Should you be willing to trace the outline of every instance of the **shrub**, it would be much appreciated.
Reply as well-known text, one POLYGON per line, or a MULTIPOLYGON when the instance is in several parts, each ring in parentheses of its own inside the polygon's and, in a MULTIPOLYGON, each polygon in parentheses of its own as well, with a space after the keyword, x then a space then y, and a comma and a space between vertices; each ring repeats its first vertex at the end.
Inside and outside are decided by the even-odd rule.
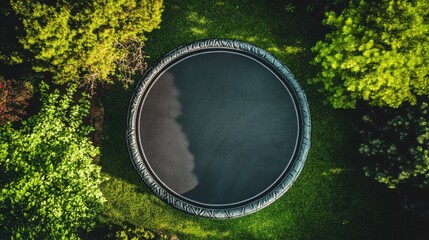
POLYGON ((28 101, 32 96, 33 88, 31 84, 27 82, 20 82, 13 80, 6 80, 0 75, 0 126, 4 125, 9 122, 19 121, 26 113, 25 108, 29 105, 28 101))
POLYGON ((178 240, 179 238, 174 234, 164 232, 160 230, 155 231, 146 229, 146 228, 136 226, 128 222, 121 222, 120 224, 116 224, 109 222, 98 222, 97 226, 93 230, 86 235, 88 236, 83 236, 83 239, 105 239, 134 240, 144 240, 148 239, 167 240, 178 240))
POLYGON ((398 107, 405 102, 415 104, 419 96, 429 96, 429 50, 429 0, 391 0, 373 1, 361 0, 351 5, 339 14, 332 12, 327 12, 323 23, 333 28, 332 32, 327 34, 325 41, 319 41, 312 50, 317 54, 313 62, 321 67, 321 72, 310 82, 323 84, 323 90, 327 93, 329 102, 336 108, 354 108, 357 100, 364 100, 373 105, 382 106, 398 107))
POLYGON ((126 86, 131 83, 133 74, 142 70, 145 66, 142 48, 146 39, 145 34, 159 27, 163 5, 162 0, 106 0, 72 1, 67 0, 55 1, 42 1, 12 0, 11 5, 14 12, 22 22, 18 27, 22 25, 21 33, 18 37, 19 41, 26 52, 14 52, 12 60, 16 63, 29 61, 35 71, 49 74, 55 83, 60 84, 79 81, 91 89, 98 83, 111 83, 116 79, 122 81, 126 86))
POLYGON ((344 0, 282 0, 283 3, 285 7, 284 8, 286 12, 294 12, 297 10, 301 12, 305 12, 312 13, 316 11, 319 12, 323 12, 323 11, 328 9, 332 10, 336 9, 340 9, 344 7, 346 1, 344 0))
POLYGON ((0 231, 4 239, 72 239, 77 238, 77 232, 81 230, 87 230, 93 226, 94 218, 102 206, 104 199, 99 187, 102 181, 100 173, 100 168, 92 163, 92 159, 100 152, 93 146, 88 137, 90 128, 82 124, 83 118, 88 114, 89 102, 84 98, 80 99, 77 104, 73 104, 73 97, 76 87, 70 87, 64 95, 57 90, 48 95, 46 85, 42 84, 41 97, 43 105, 39 113, 22 122, 23 126, 19 129, 13 129, 10 123, 0 128, 0 231))
POLYGON ((407 105, 399 109, 372 109, 369 114, 363 117, 364 126, 361 132, 363 138, 363 142, 360 147, 360 151, 364 156, 368 158, 370 165, 365 168, 366 175, 374 177, 377 181, 387 185, 390 188, 394 188, 401 184, 411 184, 418 188, 429 188, 429 106, 428 101, 422 101, 416 106, 407 105))
POLYGON ((140 228, 137 227, 133 228, 122 228, 124 229, 118 231, 115 233, 115 237, 116 239, 125 240, 133 239, 134 240, 153 239, 155 238, 155 235, 151 232, 143 228, 140 228))

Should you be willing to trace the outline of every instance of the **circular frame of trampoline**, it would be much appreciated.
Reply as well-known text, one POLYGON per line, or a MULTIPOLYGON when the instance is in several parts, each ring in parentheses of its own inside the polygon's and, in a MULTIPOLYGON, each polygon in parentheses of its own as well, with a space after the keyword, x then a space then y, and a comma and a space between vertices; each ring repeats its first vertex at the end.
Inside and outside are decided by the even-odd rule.
POLYGON ((256 46, 249 43, 235 40, 225 39, 211 39, 207 40, 203 40, 179 47, 168 53, 159 61, 147 70, 141 79, 137 84, 129 105, 126 138, 131 161, 138 174, 152 191, 156 195, 166 203, 182 211, 198 216, 216 219, 225 219, 238 217, 250 214, 267 206, 283 195, 289 189, 300 173, 303 167, 309 151, 311 138, 311 123, 309 107, 306 96, 299 83, 288 68, 268 52, 256 46), (287 87, 293 96, 295 108, 297 108, 299 125, 299 137, 294 155, 290 163, 279 180, 262 195, 247 201, 229 206, 212 206, 209 204, 199 204, 186 199, 166 188, 151 170, 146 159, 141 146, 139 142, 138 125, 140 121, 140 114, 145 97, 154 81, 170 66, 177 61, 186 57, 206 51, 215 51, 213 50, 231 51, 242 53, 258 60, 271 69, 271 70, 287 87))

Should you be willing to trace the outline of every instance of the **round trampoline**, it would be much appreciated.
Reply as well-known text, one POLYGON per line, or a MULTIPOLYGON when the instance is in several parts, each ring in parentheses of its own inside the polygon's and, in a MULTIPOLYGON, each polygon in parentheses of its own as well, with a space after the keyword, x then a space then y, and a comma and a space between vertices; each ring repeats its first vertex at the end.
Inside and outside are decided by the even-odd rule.
POLYGON ((270 204, 287 191, 299 174, 304 164, 310 145, 310 133, 311 127, 309 109, 305 94, 297 81, 289 70, 265 50, 245 42, 221 39, 213 39, 196 42, 173 50, 148 70, 137 85, 129 107, 127 137, 128 145, 132 163, 140 176, 157 196, 172 206, 188 213, 200 216, 219 219, 238 217, 254 212, 270 204))

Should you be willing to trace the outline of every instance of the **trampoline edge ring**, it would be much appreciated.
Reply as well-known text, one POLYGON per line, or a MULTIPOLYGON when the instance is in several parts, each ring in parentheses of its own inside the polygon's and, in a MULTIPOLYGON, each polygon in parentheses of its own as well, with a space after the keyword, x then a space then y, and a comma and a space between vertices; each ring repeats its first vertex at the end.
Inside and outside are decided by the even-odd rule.
POLYGON ((156 195, 168 204, 182 211, 198 216, 216 219, 223 219, 234 218, 250 214, 259 210, 267 206, 282 196, 291 186, 297 178, 303 167, 309 151, 311 142, 311 123, 310 112, 306 96, 302 88, 289 69, 268 52, 250 43, 235 40, 225 39, 208 39, 181 46, 171 51, 167 54, 156 64, 149 68, 137 84, 129 105, 127 120, 126 140, 131 161, 140 176, 153 192, 156 195), (244 205, 231 208, 205 208, 185 201, 178 198, 163 188, 150 173, 141 155, 136 134, 138 113, 142 99, 150 83, 156 76, 161 71, 175 60, 185 55, 196 51, 219 48, 233 50, 241 51, 261 59, 271 66, 273 69, 285 79, 294 92, 301 115, 301 123, 302 129, 299 148, 287 174, 283 178, 281 182, 275 186, 272 190, 262 197, 244 205))

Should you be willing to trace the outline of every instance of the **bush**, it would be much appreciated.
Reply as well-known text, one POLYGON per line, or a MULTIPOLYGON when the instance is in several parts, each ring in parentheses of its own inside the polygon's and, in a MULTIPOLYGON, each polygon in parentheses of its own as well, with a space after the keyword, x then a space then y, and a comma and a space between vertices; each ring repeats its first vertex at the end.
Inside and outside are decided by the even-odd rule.
POLYGON ((333 10, 338 9, 342 9, 346 4, 343 2, 349 2, 345 0, 282 0, 283 3, 285 7, 284 8, 286 12, 293 12, 295 11, 311 13, 316 12, 323 12, 328 9, 333 10))
POLYGON ((82 124, 83 118, 88 114, 89 102, 83 98, 73 105, 73 97, 76 87, 70 87, 64 95, 57 90, 50 94, 47 93, 48 87, 42 83, 41 97, 43 105, 39 113, 22 122, 23 126, 19 129, 12 128, 10 123, 0 128, 0 231, 4 239, 76 239, 78 231, 90 229, 94 223, 94 218, 102 206, 104 199, 99 187, 102 181, 100 173, 100 168, 92 163, 92 159, 100 152, 93 146, 88 137, 90 128, 82 124))
POLYGON ((117 239, 124 240, 128 240, 130 239, 135 240, 154 239, 155 237, 155 235, 151 232, 143 228, 139 228, 135 227, 136 228, 123 228, 123 229, 116 232, 115 234, 115 238, 117 239))
POLYGON ((365 168, 366 175, 373 177, 379 182, 385 184, 390 188, 394 188, 401 184, 411 184, 418 188, 429 188, 429 105, 427 100, 421 102, 416 106, 407 105, 399 109, 372 109, 369 114, 363 117, 364 126, 361 132, 363 138, 363 142, 360 147, 360 151, 369 161, 370 165, 365 168))
POLYGON ((163 5, 162 0, 106 0, 72 1, 67 0, 55 1, 43 1, 11 0, 13 11, 22 22, 15 27, 20 28, 19 42, 26 52, 13 52, 11 57, 3 57, 17 63, 29 61, 35 71, 45 73, 51 77, 55 83, 60 84, 79 81, 92 89, 98 83, 111 83, 116 79, 122 81, 126 86, 131 83, 133 74, 144 69, 145 65, 142 48, 146 39, 145 34, 159 27, 163 5))
POLYGON ((25 108, 29 105, 28 101, 32 96, 33 92, 33 88, 31 84, 27 82, 20 82, 13 80, 6 80, 0 75, 0 126, 4 125, 8 122, 19 121, 26 113, 25 108))
POLYGON ((429 96, 429 80, 428 76, 429 68, 429 20, 429 0, 390 0, 374 1, 360 0, 357 4, 352 4, 338 15, 332 11, 327 13, 323 23, 333 28, 332 32, 326 35, 326 40, 318 42, 312 50, 317 54, 313 63, 321 67, 321 72, 310 82, 323 84, 323 90, 327 93, 329 102, 336 108, 354 108, 358 100, 364 100, 370 103, 371 105, 397 107, 406 102, 415 104, 419 96, 429 96))
POLYGON ((87 236, 83 236, 83 239, 89 239, 87 240, 98 239, 105 239, 134 240, 144 240, 148 239, 167 240, 178 240, 179 238, 174 234, 164 232, 160 230, 154 231, 144 228, 136 226, 128 222, 122 222, 119 224, 114 224, 110 222, 105 223, 99 222, 97 227, 87 234, 87 236))

